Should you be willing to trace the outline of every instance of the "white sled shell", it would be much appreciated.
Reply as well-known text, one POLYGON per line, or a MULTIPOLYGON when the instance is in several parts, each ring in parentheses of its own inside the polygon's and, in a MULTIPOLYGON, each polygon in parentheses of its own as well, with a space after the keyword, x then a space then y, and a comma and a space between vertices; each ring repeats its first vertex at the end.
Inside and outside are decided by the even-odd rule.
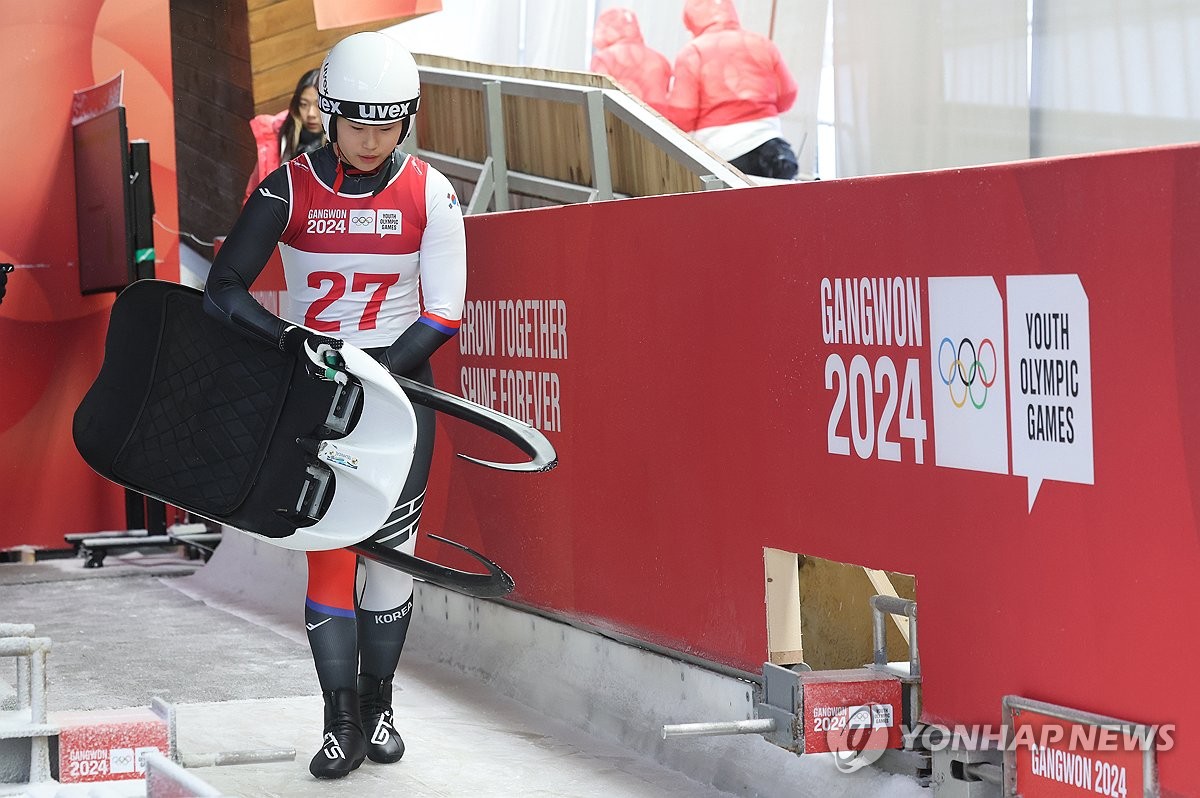
POLYGON ((352 431, 346 437, 321 442, 316 457, 334 472, 332 503, 315 525, 298 528, 290 537, 272 538, 250 533, 269 543, 293 550, 330 550, 354 545, 374 534, 387 520, 403 487, 412 463, 416 442, 416 418, 409 400, 388 371, 372 357, 354 346, 345 343, 340 350, 347 371, 358 379, 363 389, 361 416, 352 431))

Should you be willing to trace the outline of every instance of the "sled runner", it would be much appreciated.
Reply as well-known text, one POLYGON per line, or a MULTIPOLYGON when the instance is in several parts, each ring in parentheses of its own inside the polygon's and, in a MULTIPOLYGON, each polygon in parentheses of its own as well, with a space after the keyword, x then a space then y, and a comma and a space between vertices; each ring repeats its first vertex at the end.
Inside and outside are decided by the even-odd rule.
POLYGON ((539 431, 520 421, 455 396, 390 373, 363 351, 347 344, 337 351, 310 352, 311 368, 266 343, 242 335, 203 312, 201 291, 165 281, 139 280, 123 291, 113 305, 100 373, 74 414, 74 443, 86 462, 105 479, 286 548, 308 551, 346 547, 429 582, 476 596, 499 596, 513 590, 513 581, 501 567, 469 547, 431 535, 477 559, 487 573, 460 571, 365 540, 387 520, 410 468, 417 437, 412 401, 478 425, 512 442, 531 459, 522 463, 496 463, 465 457, 488 467, 524 471, 545 471, 557 464, 553 448, 539 431))

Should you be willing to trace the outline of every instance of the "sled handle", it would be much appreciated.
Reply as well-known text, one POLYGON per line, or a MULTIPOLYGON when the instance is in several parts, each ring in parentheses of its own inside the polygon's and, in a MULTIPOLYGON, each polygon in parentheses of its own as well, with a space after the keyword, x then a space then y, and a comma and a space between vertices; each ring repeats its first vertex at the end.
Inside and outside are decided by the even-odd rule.
POLYGON ((487 574, 462 571, 392 549, 378 542, 365 541, 348 548, 356 553, 394 568, 424 581, 478 598, 497 598, 509 594, 516 586, 511 576, 498 565, 483 555, 467 546, 439 536, 430 534, 430 538, 461 550, 482 564, 487 570, 487 574))
POLYGON ((557 455, 553 446, 541 431, 520 420, 458 396, 393 373, 393 377, 411 401, 471 423, 497 435, 521 449, 531 460, 521 463, 506 463, 487 461, 459 453, 460 458, 494 469, 524 472, 542 472, 552 470, 557 464, 557 455))

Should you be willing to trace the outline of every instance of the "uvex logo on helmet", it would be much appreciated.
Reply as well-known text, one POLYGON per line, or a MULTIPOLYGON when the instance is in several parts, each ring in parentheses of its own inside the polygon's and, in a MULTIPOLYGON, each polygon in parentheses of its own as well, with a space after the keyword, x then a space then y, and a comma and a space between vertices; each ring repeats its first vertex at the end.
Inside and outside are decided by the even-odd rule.
POLYGON ((326 114, 343 116, 349 119, 367 122, 384 122, 400 120, 416 112, 419 99, 414 99, 403 102, 391 103, 360 103, 352 101, 333 99, 320 94, 318 101, 320 110, 326 114))
POLYGON ((359 104, 359 113, 357 117, 364 120, 389 120, 398 119, 411 113, 410 109, 412 101, 402 103, 384 104, 359 104))

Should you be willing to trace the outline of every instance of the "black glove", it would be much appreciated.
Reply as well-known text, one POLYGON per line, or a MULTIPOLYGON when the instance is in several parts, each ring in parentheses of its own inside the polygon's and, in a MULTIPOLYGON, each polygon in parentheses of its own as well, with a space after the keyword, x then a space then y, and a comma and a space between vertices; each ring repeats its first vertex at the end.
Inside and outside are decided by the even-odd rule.
MULTIPOLYGON (((281 334, 278 345, 281 350, 299 359, 311 376, 322 378, 330 378, 325 369, 313 362, 306 349, 310 349, 315 354, 321 345, 326 345, 336 351, 344 345, 342 340, 312 332, 296 325, 288 325, 281 334)), ((337 363, 328 362, 328 356, 326 365, 339 369, 343 364, 340 356, 335 356, 337 363)))
POLYGON ((0 301, 2 301, 6 293, 7 273, 13 269, 12 264, 4 263, 0 263, 0 301))

